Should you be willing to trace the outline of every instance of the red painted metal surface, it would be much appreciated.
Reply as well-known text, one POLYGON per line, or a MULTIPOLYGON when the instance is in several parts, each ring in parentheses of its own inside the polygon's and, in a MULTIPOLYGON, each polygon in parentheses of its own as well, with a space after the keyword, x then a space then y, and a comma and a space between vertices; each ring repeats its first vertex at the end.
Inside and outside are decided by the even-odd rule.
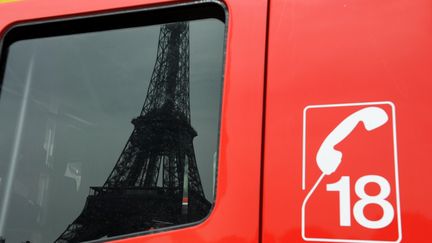
MULTIPOLYGON (((217 181, 217 187, 215 207, 208 218, 202 223, 195 226, 132 238, 115 241, 124 243, 131 242, 258 242, 259 222, 259 200, 261 153, 261 140, 263 96, 266 18, 267 0, 250 1, 230 0, 225 2, 228 9, 228 27, 221 122, 219 159, 217 181)), ((175 2, 173 1, 147 0, 127 0, 123 1, 101 0, 60 1, 40 0, 22 0, 22 1, 0 4, 0 31, 4 32, 5 28, 19 22, 79 15, 96 12, 105 12, 114 10, 140 8, 175 2)))
MULTIPOLYGON (((432 83, 432 70, 429 66, 432 62, 432 2, 424 0, 373 1, 365 0, 353 0, 349 1, 323 0, 304 1, 292 0, 272 0, 270 10, 269 44, 266 107, 263 226, 263 242, 304 242, 301 232, 302 206, 308 190, 302 191, 302 151, 304 110, 307 106, 314 105, 383 101, 394 102, 399 176, 402 242, 430 242, 429 232, 432 227, 431 194, 432 181, 429 176, 432 169, 429 156, 432 132, 430 111, 432 83)), ((375 239, 398 241, 395 234, 396 215, 388 227, 374 230, 361 227, 352 214, 354 205, 360 197, 354 194, 355 173, 383 175, 391 186, 391 194, 387 199, 394 208, 395 184, 389 173, 394 171, 394 165, 382 153, 393 152, 391 145, 385 138, 390 133, 388 124, 368 133, 361 124, 336 148, 345 153, 340 166, 333 175, 324 178, 322 183, 329 184, 337 182, 336 174, 351 176, 351 197, 350 212, 351 226, 339 227, 330 227, 340 216, 334 205, 338 203, 338 192, 328 190, 322 185, 317 187, 318 193, 313 200, 321 204, 314 209, 306 208, 306 213, 312 213, 313 219, 305 219, 310 235, 325 235, 334 239, 355 238, 359 232, 363 232, 361 236, 371 240, 375 239), (348 156, 356 153, 364 159, 364 163, 348 156), (348 234, 354 228, 358 230, 348 234), (350 172, 346 168, 356 170, 350 172)), ((330 133, 336 125, 356 109, 341 111, 333 108, 319 114, 316 110, 308 109, 306 113, 307 134, 316 134, 308 139, 305 147, 318 148, 311 141, 324 141, 323 131, 330 133)), ((382 210, 377 204, 365 209, 365 216, 377 221, 382 215, 382 210), (375 216, 366 213, 375 212, 375 216)), ((376 195, 380 190, 366 187, 366 194, 376 195)), ((307 170, 318 170, 318 165, 311 163, 307 170)), ((309 157, 314 156, 317 150, 313 150, 309 157)))
MULTIPOLYGON (((302 205, 310 188, 321 172, 313 161, 321 141, 342 121, 362 108, 379 107, 389 116, 386 125, 375 129, 378 133, 368 132, 361 125, 354 128, 340 144, 332 144, 346 156, 336 172, 322 181, 328 187, 316 187, 321 192, 314 200, 323 204, 314 207, 313 225, 306 219, 306 228, 318 237, 323 235, 334 240, 361 237, 367 240, 398 241, 402 236, 402 242, 430 242, 428 232, 432 226, 432 211, 428 209, 432 204, 430 172, 432 168, 429 157, 432 117, 429 113, 432 71, 430 67, 432 60, 432 2, 428 0, 411 0, 383 1, 361 0, 342 1, 338 0, 271 0, 270 11, 264 151, 262 242, 306 242, 302 237, 302 205), (390 193, 385 199, 393 209, 394 215, 391 222, 376 231, 359 224, 353 209, 360 199, 354 187, 366 175, 380 175, 389 183, 390 193), (351 201, 348 205, 350 226, 328 226, 340 219, 337 203, 342 192, 329 189, 328 185, 336 183, 343 176, 350 176, 351 201), (304 129, 313 136, 304 143, 312 162, 307 162, 313 177, 302 191, 304 129), (366 160, 363 164, 360 160, 350 160, 348 156, 356 154, 366 160), (343 110, 337 109, 341 104, 347 105, 343 110), (383 101, 387 103, 362 103, 383 101)), ((266 34, 267 1, 226 0, 229 16, 221 129, 220 158, 218 171, 216 205, 209 218, 197 226, 116 241, 125 242, 257 242, 259 233, 260 170, 264 61, 266 34)), ((24 0, 0 5, 0 31, 17 22, 123 9, 165 4, 171 1, 143 0, 111 1, 68 1, 24 0)), ((382 218, 383 213, 378 203, 363 212, 373 221, 382 218)), ((375 184, 365 188, 366 194, 373 196, 380 193, 375 184)))

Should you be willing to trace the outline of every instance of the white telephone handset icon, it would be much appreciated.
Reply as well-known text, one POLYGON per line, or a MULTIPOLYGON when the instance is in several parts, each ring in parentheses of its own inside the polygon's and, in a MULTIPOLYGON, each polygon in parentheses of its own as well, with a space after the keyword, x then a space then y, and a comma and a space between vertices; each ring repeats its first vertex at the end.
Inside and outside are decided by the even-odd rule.
POLYGON ((342 152, 338 151, 334 147, 347 137, 360 122, 363 123, 366 130, 369 131, 373 130, 383 125, 388 121, 388 117, 386 112, 382 109, 377 107, 368 107, 360 110, 350 115, 346 118, 329 134, 321 145, 317 153, 316 157, 316 161, 321 171, 326 175, 330 175, 337 169, 340 164, 342 160, 342 152))

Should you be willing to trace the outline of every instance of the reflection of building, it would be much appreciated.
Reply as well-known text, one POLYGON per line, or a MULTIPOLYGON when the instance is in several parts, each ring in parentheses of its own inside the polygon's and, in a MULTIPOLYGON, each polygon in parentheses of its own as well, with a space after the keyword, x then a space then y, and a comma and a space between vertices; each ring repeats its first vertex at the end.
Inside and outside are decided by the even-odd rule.
POLYGON ((189 25, 186 23, 166 24, 161 27, 156 63, 144 105, 140 115, 132 121, 135 127, 113 170, 102 187, 92 187, 83 210, 75 220, 59 237, 55 242, 76 242, 136 232, 200 220, 208 214, 210 206, 204 195, 196 163, 193 145, 193 139, 198 133, 191 127, 190 118, 189 93, 189 25))

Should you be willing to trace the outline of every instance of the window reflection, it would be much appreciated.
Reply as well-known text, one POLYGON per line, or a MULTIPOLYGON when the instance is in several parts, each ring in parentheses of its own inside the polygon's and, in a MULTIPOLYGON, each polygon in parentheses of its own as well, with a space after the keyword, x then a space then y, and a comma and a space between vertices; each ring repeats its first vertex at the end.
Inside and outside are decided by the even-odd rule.
POLYGON ((0 234, 9 242, 79 242, 193 222, 204 218, 209 212, 213 198, 215 156, 217 144, 222 66, 224 24, 210 19, 169 24, 19 41, 10 47, 0 101, 0 175, 1 215, 0 234))

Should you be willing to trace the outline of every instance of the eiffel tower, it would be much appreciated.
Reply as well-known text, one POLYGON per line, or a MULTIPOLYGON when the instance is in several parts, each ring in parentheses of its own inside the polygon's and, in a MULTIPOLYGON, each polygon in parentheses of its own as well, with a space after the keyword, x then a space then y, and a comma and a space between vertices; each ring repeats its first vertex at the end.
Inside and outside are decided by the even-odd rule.
POLYGON ((80 214, 55 241, 59 243, 68 242, 79 242, 132 233, 163 227, 196 221, 204 218, 209 212, 211 204, 205 197, 199 175, 194 152, 193 139, 198 134, 191 126, 190 118, 189 87, 189 24, 185 22, 166 24, 161 27, 156 61, 143 107, 139 116, 132 120, 134 129, 115 166, 102 187, 91 187, 84 208, 80 214))

